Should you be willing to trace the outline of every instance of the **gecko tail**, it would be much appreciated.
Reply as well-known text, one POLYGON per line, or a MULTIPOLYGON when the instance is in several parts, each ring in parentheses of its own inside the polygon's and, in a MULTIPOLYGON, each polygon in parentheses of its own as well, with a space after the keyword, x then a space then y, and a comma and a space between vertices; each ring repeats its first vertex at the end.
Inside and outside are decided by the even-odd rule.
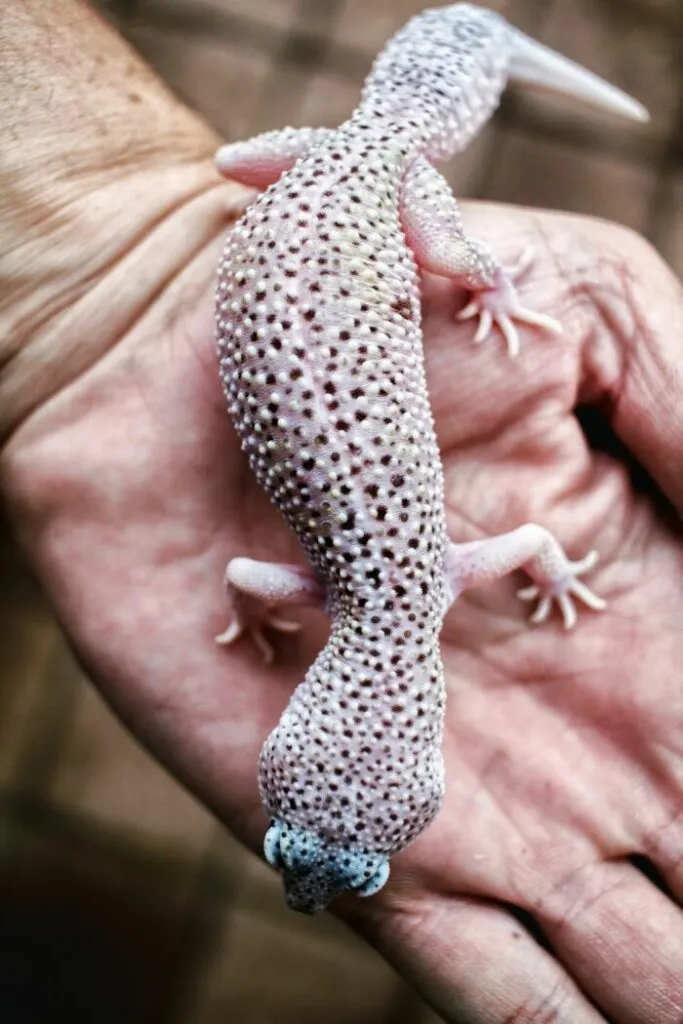
POLYGON ((518 30, 513 28, 513 42, 512 55, 508 74, 511 80, 535 85, 571 95, 587 103, 626 118, 644 122, 651 118, 644 106, 622 91, 580 65, 527 36, 518 30))

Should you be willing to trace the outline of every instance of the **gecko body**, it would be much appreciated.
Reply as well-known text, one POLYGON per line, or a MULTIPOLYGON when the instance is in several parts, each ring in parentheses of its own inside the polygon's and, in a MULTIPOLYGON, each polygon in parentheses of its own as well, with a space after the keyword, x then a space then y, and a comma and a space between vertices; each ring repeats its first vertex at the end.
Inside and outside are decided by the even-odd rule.
MULTIPOLYGON (((569 626, 575 618, 572 595, 595 609, 604 604, 577 578, 595 563, 595 555, 571 563, 550 533, 532 524, 487 540, 453 545, 447 536, 442 469, 424 375, 418 269, 441 271, 473 292, 465 315, 478 315, 480 338, 499 325, 513 354, 518 346, 515 321, 555 329, 554 321, 523 308, 511 278, 484 246, 466 236, 454 198, 431 164, 463 148, 493 112, 517 55, 520 76, 531 80, 549 53, 519 34, 497 15, 465 3, 427 11, 410 21, 377 58, 356 111, 340 129, 285 130, 221 149, 216 162, 225 174, 265 189, 231 231, 221 262, 216 304, 220 370, 229 410, 254 474, 295 531, 311 570, 236 558, 228 565, 227 582, 234 619, 220 640, 231 643, 246 631, 269 653, 262 626, 289 629, 277 610, 284 605, 308 602, 324 605, 331 619, 331 635, 263 746, 260 761, 260 792, 271 823, 265 838, 266 859, 282 872, 289 906, 307 912, 319 911, 343 890, 371 896, 388 880, 389 858, 412 840, 435 818, 445 786, 441 748, 445 695, 439 636, 444 614, 464 588, 524 566, 535 581, 526 596, 538 599, 537 621, 546 618, 556 599, 569 626)), ((586 73, 573 70, 573 91, 636 115, 637 105, 586 73)), ((576 68, 556 57, 562 72, 576 68)))

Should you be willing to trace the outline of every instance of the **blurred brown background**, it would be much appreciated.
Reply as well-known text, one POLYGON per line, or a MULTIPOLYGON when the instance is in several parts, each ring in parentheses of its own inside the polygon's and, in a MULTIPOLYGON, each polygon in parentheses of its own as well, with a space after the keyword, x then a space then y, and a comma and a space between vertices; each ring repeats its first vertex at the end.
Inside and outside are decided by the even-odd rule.
MULTIPOLYGON (((439 1019, 404 987, 382 960, 331 918, 304 919, 285 910, 277 878, 243 851, 123 730, 74 666, 38 590, 4 532, 0 533, 0 1020, 5 1024, 55 1022, 111 1024, 428 1024, 439 1019)), ((646 128, 613 123, 561 101, 509 93, 493 123, 447 173, 458 194, 591 213, 619 221, 643 232, 683 273, 683 2, 672 0, 488 0, 520 27, 625 88, 648 106, 654 117, 646 128)), ((336 124, 351 111, 372 57, 388 36, 423 5, 417 0, 102 0, 106 13, 180 95, 196 107, 229 139, 288 124, 336 124)))

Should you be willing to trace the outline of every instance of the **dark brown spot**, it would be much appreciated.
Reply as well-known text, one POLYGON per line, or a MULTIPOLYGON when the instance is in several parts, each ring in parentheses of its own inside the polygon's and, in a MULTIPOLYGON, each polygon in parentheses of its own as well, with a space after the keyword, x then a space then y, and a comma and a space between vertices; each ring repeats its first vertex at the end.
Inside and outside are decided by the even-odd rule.
POLYGON ((405 319, 409 321, 413 321, 413 310, 410 301, 405 297, 401 297, 394 300, 391 304, 391 309, 405 319))

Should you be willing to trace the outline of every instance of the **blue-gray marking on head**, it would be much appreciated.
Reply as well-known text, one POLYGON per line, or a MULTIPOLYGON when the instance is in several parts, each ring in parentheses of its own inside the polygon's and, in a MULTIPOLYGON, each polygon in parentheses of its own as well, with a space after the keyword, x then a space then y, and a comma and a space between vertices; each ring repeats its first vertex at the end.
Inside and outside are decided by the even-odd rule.
POLYGON ((312 914, 324 910, 335 897, 348 890, 364 898, 380 890, 388 879, 390 870, 388 857, 381 853, 364 851, 330 843, 311 831, 273 819, 264 839, 264 850, 267 861, 282 874, 287 904, 292 909, 303 913, 312 914))

